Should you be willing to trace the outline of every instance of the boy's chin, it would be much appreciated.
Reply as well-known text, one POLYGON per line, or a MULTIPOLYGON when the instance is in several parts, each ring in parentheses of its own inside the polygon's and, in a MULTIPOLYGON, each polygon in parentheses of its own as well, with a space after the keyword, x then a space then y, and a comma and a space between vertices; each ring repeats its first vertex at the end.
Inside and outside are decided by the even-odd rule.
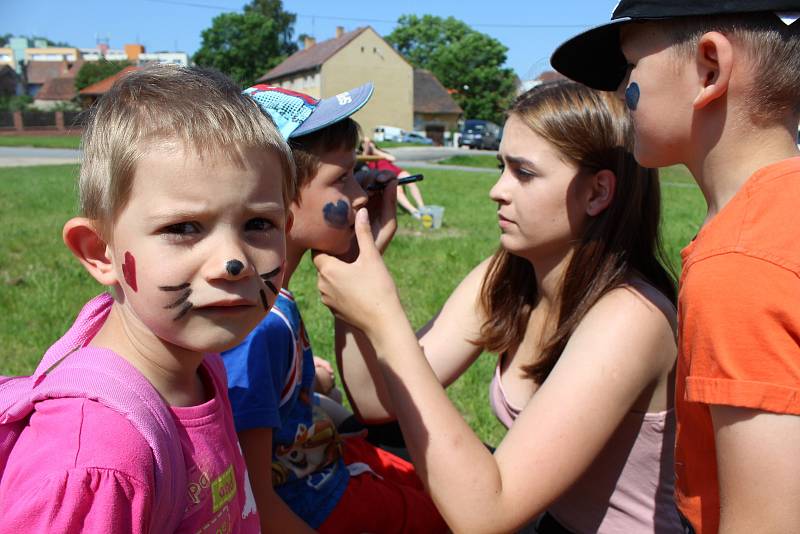
POLYGON ((338 257, 341 259, 353 258, 357 257, 357 247, 355 239, 350 239, 334 245, 327 243, 325 247, 314 248, 315 252, 320 252, 329 255, 338 257))

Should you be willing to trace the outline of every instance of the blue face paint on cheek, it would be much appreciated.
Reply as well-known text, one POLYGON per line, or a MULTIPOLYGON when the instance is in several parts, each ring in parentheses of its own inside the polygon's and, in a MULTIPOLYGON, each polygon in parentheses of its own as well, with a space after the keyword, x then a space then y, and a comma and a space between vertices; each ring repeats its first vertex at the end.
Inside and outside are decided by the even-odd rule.
POLYGON ((626 105, 631 111, 635 111, 637 109, 640 96, 640 90, 638 84, 633 81, 627 88, 625 92, 625 101, 626 105))
POLYGON ((350 204, 343 200, 339 200, 336 204, 330 203, 326 204, 323 209, 323 215, 326 222, 330 225, 337 228, 346 228, 350 226, 349 221, 350 204))

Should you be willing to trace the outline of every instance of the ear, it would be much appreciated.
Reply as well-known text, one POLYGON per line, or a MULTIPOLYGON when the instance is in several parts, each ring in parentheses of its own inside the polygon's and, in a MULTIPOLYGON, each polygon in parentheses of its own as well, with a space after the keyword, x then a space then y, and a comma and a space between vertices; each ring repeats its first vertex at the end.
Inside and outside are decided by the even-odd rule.
POLYGON ((590 177, 591 185, 589 197, 586 208, 586 213, 591 216, 596 216, 603 212, 612 202, 615 194, 616 184, 616 176, 611 170, 605 169, 596 173, 590 177))
POLYGON ((65 223, 62 234, 64 242, 90 274, 100 283, 107 286, 115 285, 118 281, 117 274, 114 268, 110 254, 110 247, 100 234, 93 220, 81 217, 75 217, 65 223))
POLYGON ((702 109, 727 93, 730 81, 733 62, 733 46, 730 40, 720 32, 709 32, 700 37, 697 47, 697 67, 701 85, 700 90, 693 103, 694 109, 702 109))

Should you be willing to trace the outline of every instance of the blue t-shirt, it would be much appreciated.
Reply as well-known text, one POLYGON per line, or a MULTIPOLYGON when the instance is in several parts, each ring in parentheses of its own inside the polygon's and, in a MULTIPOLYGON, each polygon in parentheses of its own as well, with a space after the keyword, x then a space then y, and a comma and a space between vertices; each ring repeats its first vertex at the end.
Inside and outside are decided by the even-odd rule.
POLYGON ((295 513, 313 528, 318 528, 335 508, 348 484, 349 476, 341 455, 341 441, 332 422, 319 407, 313 394, 314 368, 312 352, 299 311, 291 293, 282 288, 275 305, 265 318, 240 345, 222 354, 228 376, 229 395, 233 409, 236 431, 254 428, 273 428, 272 459, 272 480, 276 491, 295 513))

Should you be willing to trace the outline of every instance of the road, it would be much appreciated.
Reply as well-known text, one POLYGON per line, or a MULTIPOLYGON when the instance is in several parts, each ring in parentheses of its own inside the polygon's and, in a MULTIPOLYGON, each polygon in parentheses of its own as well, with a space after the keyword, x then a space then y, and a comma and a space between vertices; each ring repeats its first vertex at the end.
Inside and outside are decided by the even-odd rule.
MULTIPOLYGON (((0 167, 78 163, 81 151, 69 149, 55 149, 20 147, 0 147, 0 167)), ((478 150, 471 150, 464 148, 442 147, 399 147, 386 150, 396 156, 399 166, 410 166, 423 167, 434 166, 441 169, 451 168, 451 166, 444 166, 437 165, 433 162, 456 155, 476 155, 480 154, 493 155, 497 152, 478 150)), ((468 167, 452 166, 461 170, 476 170, 468 167)), ((485 169, 479 169, 478 172, 485 172, 485 169)))
POLYGON ((22 147, 0 147, 0 167, 26 166, 35 165, 50 165, 76 163, 79 161, 80 151, 71 149, 53 149, 22 147))

